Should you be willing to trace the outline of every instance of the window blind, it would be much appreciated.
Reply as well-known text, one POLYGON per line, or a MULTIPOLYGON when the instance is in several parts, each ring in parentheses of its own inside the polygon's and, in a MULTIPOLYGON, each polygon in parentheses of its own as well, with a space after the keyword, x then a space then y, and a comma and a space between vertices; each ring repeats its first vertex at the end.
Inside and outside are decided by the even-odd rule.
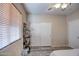
POLYGON ((10 19, 10 14, 9 16, 10 12, 10 5, 8 4, 0 4, 0 48, 2 48, 7 45, 9 44, 9 24, 10 22, 9 23, 10 19))
POLYGON ((0 4, 0 49, 4 47, 17 40, 21 38, 22 37, 21 33, 22 35, 22 30, 21 32, 22 26, 22 16, 18 10, 11 4, 6 3, 8 4, 2 4, 4 3, 0 4))

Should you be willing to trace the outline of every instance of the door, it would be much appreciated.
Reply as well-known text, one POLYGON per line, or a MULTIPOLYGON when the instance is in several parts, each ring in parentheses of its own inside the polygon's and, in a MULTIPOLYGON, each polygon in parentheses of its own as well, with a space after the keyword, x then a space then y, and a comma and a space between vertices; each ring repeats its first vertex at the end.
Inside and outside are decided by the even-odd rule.
POLYGON ((79 20, 75 19, 77 20, 71 21, 68 23, 69 27, 68 30, 69 28, 69 45, 73 48, 79 48, 79 20))
POLYGON ((31 25, 31 36, 32 34, 31 41, 31 46, 51 46, 51 31, 52 27, 51 29, 51 23, 34 23, 32 24, 31 25))

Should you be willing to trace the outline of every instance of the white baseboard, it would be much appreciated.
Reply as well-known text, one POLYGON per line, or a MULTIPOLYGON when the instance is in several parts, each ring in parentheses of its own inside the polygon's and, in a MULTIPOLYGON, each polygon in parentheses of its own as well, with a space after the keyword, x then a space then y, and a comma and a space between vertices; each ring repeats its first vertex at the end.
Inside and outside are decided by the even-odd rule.
POLYGON ((53 45, 50 47, 70 47, 67 45, 53 45))

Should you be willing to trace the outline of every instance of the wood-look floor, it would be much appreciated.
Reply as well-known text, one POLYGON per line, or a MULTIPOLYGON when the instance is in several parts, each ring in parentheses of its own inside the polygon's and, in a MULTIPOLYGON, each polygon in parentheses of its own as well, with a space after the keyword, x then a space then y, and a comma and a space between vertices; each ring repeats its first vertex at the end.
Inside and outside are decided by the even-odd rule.
POLYGON ((53 49, 50 47, 31 47, 31 50, 29 54, 24 53, 26 54, 23 56, 49 56, 50 55, 52 51, 57 50, 61 50, 68 49, 72 49, 69 47, 65 47, 53 48, 53 49))

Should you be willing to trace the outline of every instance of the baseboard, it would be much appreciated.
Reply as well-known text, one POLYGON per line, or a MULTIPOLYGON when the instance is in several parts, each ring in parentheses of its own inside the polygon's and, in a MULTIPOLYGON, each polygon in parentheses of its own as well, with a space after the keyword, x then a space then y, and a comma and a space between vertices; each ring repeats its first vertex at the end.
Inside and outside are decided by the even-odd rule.
POLYGON ((52 45, 51 47, 53 48, 54 47, 70 47, 67 45, 52 45))
POLYGON ((52 47, 50 46, 30 46, 33 47, 52 47))

